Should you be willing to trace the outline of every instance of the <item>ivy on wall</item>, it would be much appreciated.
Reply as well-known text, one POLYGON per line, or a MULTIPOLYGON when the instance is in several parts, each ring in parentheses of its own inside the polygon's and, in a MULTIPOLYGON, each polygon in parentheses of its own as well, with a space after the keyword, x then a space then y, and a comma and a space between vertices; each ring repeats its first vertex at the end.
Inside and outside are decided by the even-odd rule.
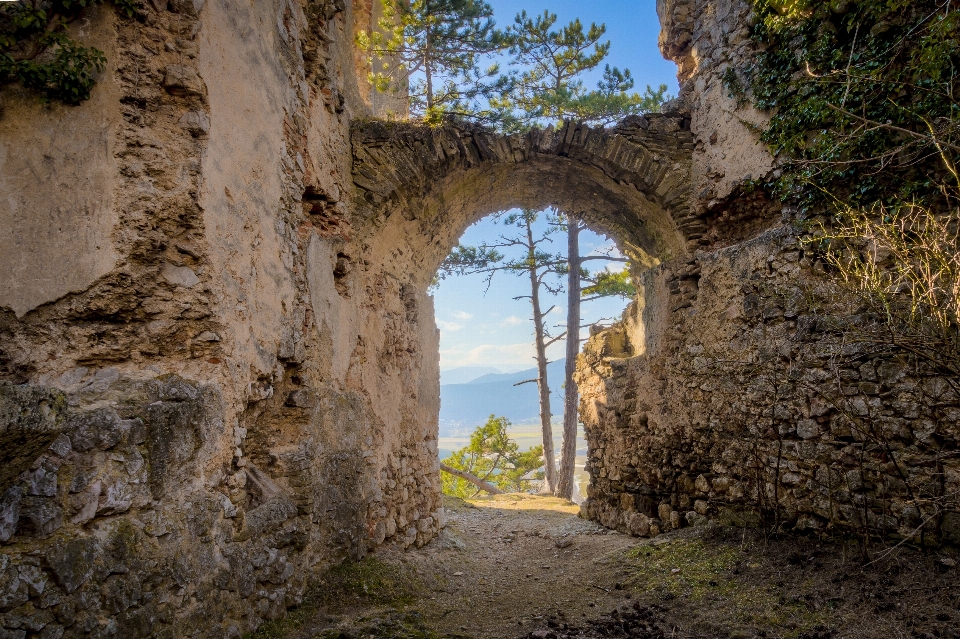
POLYGON ((751 36, 759 51, 751 66, 727 71, 724 78, 728 91, 741 102, 751 100, 755 106, 772 114, 770 124, 762 133, 762 139, 783 163, 780 176, 766 186, 781 198, 809 210, 840 199, 846 205, 864 207, 909 202, 932 205, 944 202, 947 185, 957 186, 953 172, 960 149, 960 107, 955 74, 960 66, 960 2, 943 0, 753 0, 754 18, 751 36))
POLYGON ((92 6, 109 2, 124 16, 133 18, 139 6, 138 0, 18 0, 0 3, 0 89, 16 83, 40 93, 45 99, 75 104, 88 99, 97 74, 104 69, 106 61, 104 53, 96 48, 85 46, 70 36, 67 26, 82 15, 83 11, 92 6))

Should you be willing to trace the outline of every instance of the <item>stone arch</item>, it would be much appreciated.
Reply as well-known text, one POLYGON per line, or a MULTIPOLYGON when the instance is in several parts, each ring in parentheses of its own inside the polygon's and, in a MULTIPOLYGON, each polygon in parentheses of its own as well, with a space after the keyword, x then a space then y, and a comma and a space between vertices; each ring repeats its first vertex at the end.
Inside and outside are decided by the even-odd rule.
MULTIPOLYGON (((317 189, 307 191, 304 204, 322 238, 313 238, 307 260, 316 283, 311 285, 316 323, 329 335, 332 368, 349 388, 351 379, 364 380, 363 388, 386 447, 424 471, 419 481, 439 505, 437 446, 439 403, 439 338, 428 288, 442 259, 450 252, 468 226, 488 214, 516 207, 540 208, 550 206, 579 214, 590 227, 614 239, 622 251, 644 266, 687 258, 704 240, 706 223, 693 213, 690 176, 693 141, 688 118, 678 113, 629 118, 612 129, 596 129, 570 122, 557 129, 535 130, 522 135, 502 136, 483 128, 459 125, 431 128, 408 123, 370 121, 354 123, 351 131, 353 192, 346 203, 331 203, 333 198, 317 189), (355 310, 349 299, 378 299, 355 310)), ((388 527, 386 537, 400 533, 388 527)))
POLYGON ((680 115, 651 114, 645 117, 631 117, 610 130, 568 122, 558 129, 533 130, 525 134, 504 136, 479 127, 448 125, 437 128, 378 121, 357 123, 352 130, 354 198, 354 217, 358 239, 377 255, 372 258, 425 289, 437 267, 468 226, 490 213, 516 207, 539 208, 549 206, 580 214, 591 227, 615 239, 623 251, 642 264, 649 265, 690 254, 704 234, 704 221, 691 212, 690 173, 693 140, 688 120, 680 115))

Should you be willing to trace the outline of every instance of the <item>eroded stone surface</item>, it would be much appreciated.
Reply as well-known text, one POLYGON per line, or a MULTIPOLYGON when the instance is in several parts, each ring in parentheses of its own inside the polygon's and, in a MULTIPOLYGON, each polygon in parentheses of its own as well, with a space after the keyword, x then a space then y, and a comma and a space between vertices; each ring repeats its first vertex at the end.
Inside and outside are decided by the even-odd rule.
POLYGON ((112 76, 119 55, 109 35, 113 28, 113 14, 105 10, 92 11, 88 35, 107 55, 110 67, 82 112, 70 106, 52 104, 39 108, 33 95, 5 95, 0 127, 0 273, 0 309, 7 308, 20 315, 69 293, 83 291, 114 268, 119 257, 111 237, 118 219, 113 191, 118 165, 114 156, 116 134, 121 116, 118 87, 112 76))
MULTIPOLYGON (((34 419, 45 398, 59 398, 54 417, 70 430, 4 449, 17 458, 0 501, 0 627, 16 636, 46 632, 51 636, 235 637, 297 605, 316 571, 384 543, 422 547, 444 523, 437 456, 438 334, 427 289, 437 266, 468 226, 486 214, 514 206, 555 206, 579 213, 644 268, 642 294, 619 325, 593 335, 579 371, 594 482, 584 511, 590 518, 641 536, 724 516, 749 520, 772 495, 785 502, 789 521, 813 529, 843 523, 865 511, 890 530, 906 530, 929 514, 903 496, 882 456, 863 474, 862 441, 819 394, 779 402, 773 375, 747 380, 734 370, 705 376, 704 363, 757 356, 811 362, 799 378, 819 384, 839 345, 827 339, 832 328, 802 308, 804 286, 820 277, 788 224, 791 214, 738 187, 773 167, 746 125, 762 121, 725 98, 719 79, 727 59, 745 55, 746 2, 661 1, 665 52, 681 60, 682 96, 661 114, 630 119, 607 131, 574 125, 505 138, 470 126, 427 127, 370 120, 372 98, 353 46, 355 29, 375 24, 377 8, 338 0, 269 0, 252 3, 150 0, 137 21, 97 19, 94 39, 114 65, 88 101, 60 122, 108 123, 79 142, 65 137, 41 189, 9 181, 21 172, 7 153, 0 175, 7 182, 9 229, 34 229, 52 190, 80 198, 75 213, 100 201, 86 235, 77 235, 74 216, 33 256, 33 244, 12 240, 2 255, 19 269, 5 283, 31 289, 0 297, 0 397, 17 396, 10 423, 34 419), (36 286, 21 274, 31 269, 57 286, 36 286), (881 496, 894 512, 870 509, 881 496)), ((842 376, 851 415, 876 414, 909 460, 909 481, 926 482, 935 466, 945 490, 960 491, 960 474, 951 462, 929 466, 929 450, 955 441, 956 400, 935 376, 870 356, 842 376)), ((0 139, 11 146, 52 117, 17 102, 0 121, 0 139)), ((938 528, 944 541, 958 538, 956 511, 946 511, 938 528)), ((44 234, 55 227, 41 215, 44 234)))
POLYGON ((6 490, 14 479, 31 465, 38 455, 66 429, 66 398, 57 391, 34 385, 16 385, 0 380, 0 490, 6 490))
POLYGON ((960 471, 954 459, 940 461, 939 447, 955 450, 959 438, 955 393, 929 392, 946 384, 932 368, 863 343, 849 343, 844 337, 856 333, 862 319, 853 299, 827 278, 792 211, 739 189, 742 181, 764 177, 774 170, 773 161, 749 128, 764 124, 764 116, 730 98, 721 78, 726 70, 750 63, 749 3, 740 1, 660 0, 661 50, 678 63, 682 85, 677 107, 689 110, 694 141, 691 208, 706 225, 700 248, 690 259, 668 261, 643 275, 642 293, 618 325, 591 336, 578 365, 582 415, 589 445, 591 484, 583 512, 596 521, 640 536, 716 518, 738 525, 757 523, 761 515, 780 525, 813 530, 869 530, 872 535, 896 535, 927 543, 951 539, 960 471))
MULTIPOLYGON (((424 545, 443 522, 436 462, 437 338, 430 298, 407 278, 393 278, 388 258, 350 235, 353 214, 349 116, 369 113, 357 96, 365 71, 354 69, 352 7, 340 2, 270 0, 246 5, 220 1, 144 3, 140 20, 119 20, 97 45, 108 51, 116 122, 103 160, 87 152, 88 170, 112 169, 112 181, 97 187, 118 220, 107 229, 116 259, 76 287, 46 295, 37 303, 0 312, 0 378, 62 395, 64 432, 29 454, 0 499, 0 624, 6 632, 46 632, 64 636, 183 637, 238 636, 299 602, 311 575, 346 557, 361 557, 376 544, 424 545), (331 233, 327 215, 344 222, 331 233)), ((87 121, 108 87, 102 80, 93 100, 72 111, 87 121)), ((65 191, 87 193, 80 176, 61 171, 65 191)), ((65 241, 55 240, 49 250, 73 259, 65 241)))

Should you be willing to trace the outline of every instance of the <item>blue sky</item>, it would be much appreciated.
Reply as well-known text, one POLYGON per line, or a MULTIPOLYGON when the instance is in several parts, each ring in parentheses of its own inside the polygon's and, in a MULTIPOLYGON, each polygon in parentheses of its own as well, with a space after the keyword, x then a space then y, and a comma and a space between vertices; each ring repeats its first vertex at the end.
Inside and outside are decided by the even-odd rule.
MULTIPOLYGON (((437 321, 441 334, 440 357, 441 371, 464 366, 490 366, 508 372, 535 367, 530 301, 526 299, 514 300, 519 295, 529 295, 529 282, 525 279, 502 273, 496 276, 487 293, 483 275, 446 279, 434 293, 437 321)), ((591 22, 607 24, 606 38, 612 42, 611 52, 605 63, 632 70, 639 92, 647 85, 668 84, 670 94, 677 94, 676 66, 661 57, 657 44, 659 29, 654 0, 591 2, 565 0, 542 2, 523 0, 487 0, 494 8, 499 27, 507 27, 519 11, 525 9, 528 14, 541 14, 545 8, 558 15, 558 26, 579 17, 587 29, 591 22)), ((499 235, 510 230, 488 217, 468 229, 460 242, 467 245, 496 242, 499 235)), ((619 317, 626 305, 625 300, 614 298, 589 302, 583 306, 583 325, 603 318, 619 317)), ((557 308, 547 317, 555 335, 564 330, 553 326, 565 323, 566 306, 564 293, 556 298, 544 293, 543 310, 555 304, 557 308)), ((596 254, 612 248, 613 243, 604 237, 588 231, 581 234, 581 255, 596 254)), ((564 346, 561 340, 547 352, 551 360, 563 357, 564 346)), ((600 69, 583 79, 588 88, 593 88, 602 75, 602 64, 600 69)), ((559 233, 554 240, 553 251, 565 251, 565 237, 559 233)), ((599 270, 605 265, 600 260, 586 264, 590 270, 599 270)), ((614 271, 620 266, 612 264, 614 271)))
MULTIPOLYGON (((530 300, 513 298, 530 295, 529 281, 525 275, 520 277, 507 273, 497 273, 487 291, 484 274, 444 279, 435 294, 437 324, 441 333, 440 353, 442 370, 466 366, 490 366, 509 372, 535 367, 532 314, 530 300)), ((461 241, 465 246, 496 242, 500 234, 516 234, 520 230, 497 222, 491 217, 487 217, 468 229, 461 241)), ((618 318, 627 304, 622 298, 612 298, 588 302, 582 305, 583 323, 593 323, 603 318, 618 318)), ((547 317, 546 323, 554 335, 562 334, 566 316, 566 293, 554 297, 542 289, 542 311, 557 306, 547 317)), ((598 255, 613 248, 613 243, 602 236, 586 231, 580 234, 581 255, 598 255)), ((566 252, 566 234, 556 233, 552 245, 541 246, 547 252, 566 252)), ((547 352, 551 360, 563 357, 564 341, 559 341, 547 352)), ((591 271, 603 269, 605 262, 598 260, 584 264, 591 271)), ((542 215, 534 227, 537 234, 543 232, 547 227, 542 215)), ((613 263, 610 268, 618 271, 622 265, 613 263)), ((548 282, 555 285, 559 280, 551 276, 548 282)))
POLYGON ((668 85, 670 94, 677 95, 676 65, 662 58, 657 45, 660 27, 656 12, 656 0, 618 0, 596 1, 552 0, 538 1, 524 0, 486 0, 493 7, 498 27, 505 28, 512 24, 517 13, 524 9, 532 17, 542 13, 545 9, 559 16, 555 28, 566 24, 579 17, 586 31, 591 23, 605 24, 607 29, 604 39, 612 41, 611 51, 602 65, 591 74, 584 76, 585 84, 591 90, 602 76, 603 64, 630 69, 636 81, 636 89, 640 91, 648 84, 655 88, 662 83, 668 85))

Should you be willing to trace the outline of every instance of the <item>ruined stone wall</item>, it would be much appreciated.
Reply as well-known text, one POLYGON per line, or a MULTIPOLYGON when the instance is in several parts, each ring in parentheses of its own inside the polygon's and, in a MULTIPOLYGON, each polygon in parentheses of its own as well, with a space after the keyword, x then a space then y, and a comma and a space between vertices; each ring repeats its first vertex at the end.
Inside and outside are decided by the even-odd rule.
POLYGON ((344 557, 358 557, 382 542, 423 545, 443 523, 437 474, 436 423, 438 407, 437 336, 429 297, 355 234, 349 131, 351 117, 369 117, 354 58, 352 5, 338 0, 275 0, 242 4, 224 0, 150 0, 135 19, 120 19, 107 9, 88 12, 74 27, 82 39, 105 50, 109 63, 90 100, 77 107, 38 103, 36 97, 13 89, 1 95, 0 142, 0 317, 0 468, 0 637, 237 637, 299 602, 311 577, 344 557))
POLYGON ((359 557, 378 544, 422 545, 443 525, 437 455, 438 338, 427 288, 439 262, 471 222, 505 207, 554 205, 576 212, 646 267, 641 295, 620 325, 592 337, 579 370, 592 478, 586 515, 639 535, 720 516, 742 521, 760 512, 806 527, 864 524, 905 535, 932 516, 939 539, 956 539, 957 511, 947 497, 960 489, 956 452, 957 397, 930 369, 843 343, 843 323, 857 322, 856 310, 823 279, 792 214, 739 186, 776 168, 750 132, 763 117, 727 98, 720 79, 726 63, 748 55, 744 1, 663 0, 664 50, 681 64, 682 96, 663 113, 599 131, 574 124, 505 138, 474 127, 427 127, 369 120, 375 113, 353 45, 355 30, 375 20, 375 5, 327 0, 148 0, 134 20, 98 8, 70 28, 106 52, 109 62, 89 101, 76 108, 44 103, 13 89, 0 99, 0 372, 0 637, 236 637, 300 601, 312 576, 343 557, 359 557))
POLYGON ((643 274, 641 293, 620 324, 591 336, 578 363, 581 409, 590 451, 591 482, 583 513, 602 524, 643 536, 715 518, 736 525, 765 523, 781 527, 907 538, 925 543, 960 542, 960 462, 956 454, 960 423, 960 396, 932 367, 885 345, 848 340, 867 319, 854 298, 827 277, 810 240, 815 227, 794 213, 740 187, 744 181, 770 175, 777 167, 752 130, 764 116, 729 97, 721 79, 727 67, 749 61, 749 3, 744 0, 659 0, 663 54, 677 62, 682 86, 675 109, 689 113, 695 145, 692 158, 693 212, 707 226, 689 257, 671 260, 643 274))

